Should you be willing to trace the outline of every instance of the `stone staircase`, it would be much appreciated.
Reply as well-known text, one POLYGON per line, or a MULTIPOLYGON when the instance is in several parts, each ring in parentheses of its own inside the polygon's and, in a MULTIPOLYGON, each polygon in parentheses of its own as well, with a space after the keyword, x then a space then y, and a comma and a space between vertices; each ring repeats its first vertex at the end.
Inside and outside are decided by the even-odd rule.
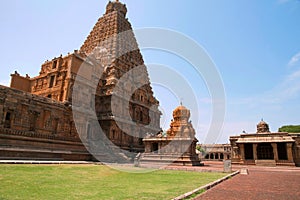
POLYGON ((258 166, 262 166, 275 167, 276 165, 276 161, 274 160, 255 160, 255 164, 258 166))
POLYGON ((98 141, 98 143, 91 151, 93 158, 94 161, 98 161, 104 163, 113 163, 120 164, 129 163, 133 163, 133 158, 131 158, 127 151, 120 149, 120 148, 113 145, 107 144, 103 141, 98 141))

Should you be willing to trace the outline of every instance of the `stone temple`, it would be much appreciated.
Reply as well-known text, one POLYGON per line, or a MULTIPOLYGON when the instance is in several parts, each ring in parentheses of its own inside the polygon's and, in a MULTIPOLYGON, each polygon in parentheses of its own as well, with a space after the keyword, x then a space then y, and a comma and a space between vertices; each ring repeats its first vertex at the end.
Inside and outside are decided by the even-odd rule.
POLYGON ((230 141, 232 148, 232 162, 237 164, 260 165, 275 166, 277 165, 300 166, 300 134, 298 133, 277 132, 273 133, 269 131, 269 125, 263 120, 257 124, 257 133, 243 134, 236 136, 231 136, 230 141))
MULTIPOLYGON (((126 5, 118 1, 113 1, 108 3, 105 14, 100 17, 80 49, 68 55, 55 58, 42 64, 39 75, 35 77, 22 76, 17 72, 11 75, 11 88, 0 86, 0 159, 14 159, 21 158, 73 160, 90 160, 94 157, 87 151, 92 145, 92 141, 102 141, 104 147, 108 145, 115 147, 109 149, 109 155, 104 152, 99 152, 101 158, 111 158, 113 154, 120 154, 119 149, 129 152, 140 152, 144 151, 143 139, 147 133, 156 134, 160 131, 160 117, 161 113, 158 109, 159 103, 153 94, 147 71, 130 23, 126 17, 127 10, 126 5), (71 111, 75 108, 81 108, 88 112, 78 117, 71 111), (104 134, 99 136, 94 124, 99 124, 104 134), (126 73, 128 77, 123 84, 120 80, 126 73), (105 136, 111 143, 105 143, 100 139, 105 136), (138 73, 129 73, 134 69, 138 69, 138 73), (90 112, 95 113, 95 117, 91 117, 90 112), (75 122, 74 116, 79 119, 75 122), (84 66, 85 71, 80 70, 84 66)), ((124 154, 120 156, 126 158, 124 154)))
POLYGON ((196 166, 200 166, 201 164, 197 154, 196 153, 196 145, 198 141, 195 136, 195 131, 192 125, 191 121, 189 121, 190 117, 190 111, 184 106, 180 104, 173 112, 173 119, 171 122, 170 127, 165 133, 163 132, 157 135, 148 135, 148 137, 143 140, 145 144, 145 152, 141 155, 140 162, 140 166, 155 166, 168 165, 172 163, 172 165, 196 166))

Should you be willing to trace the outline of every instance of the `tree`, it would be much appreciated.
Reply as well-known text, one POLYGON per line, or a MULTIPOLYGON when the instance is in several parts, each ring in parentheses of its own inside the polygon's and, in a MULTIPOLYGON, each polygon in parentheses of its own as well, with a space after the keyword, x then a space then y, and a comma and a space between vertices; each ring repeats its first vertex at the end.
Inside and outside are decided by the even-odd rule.
POLYGON ((204 149, 202 148, 200 147, 202 146, 197 145, 196 147, 196 151, 197 150, 202 153, 203 156, 205 153, 206 153, 204 149))
POLYGON ((300 133, 300 125, 285 125, 278 129, 279 132, 283 132, 294 133, 300 133))

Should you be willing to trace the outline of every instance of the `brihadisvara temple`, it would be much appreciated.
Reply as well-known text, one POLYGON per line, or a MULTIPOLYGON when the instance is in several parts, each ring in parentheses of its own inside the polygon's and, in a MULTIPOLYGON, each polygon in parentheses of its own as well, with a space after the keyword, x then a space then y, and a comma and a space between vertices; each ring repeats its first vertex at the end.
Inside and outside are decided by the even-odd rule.
MULTIPOLYGON (((16 71, 12 74, 10 87, 0 86, 0 160, 57 160, 96 161, 112 163, 132 162, 138 159, 139 166, 172 164, 177 165, 202 166, 201 159, 217 158, 223 160, 229 159, 238 164, 267 165, 300 165, 300 134, 284 133, 271 133, 267 123, 259 122, 256 133, 230 137, 230 148, 226 144, 226 155, 222 145, 217 148, 217 152, 208 152, 202 157, 196 153, 197 140, 196 133, 190 120, 193 111, 180 104, 174 111, 169 130, 163 131, 160 126, 161 113, 159 109, 159 101, 155 98, 147 70, 131 25, 126 17, 127 11, 126 5, 117 0, 108 2, 105 14, 100 17, 87 37, 80 49, 66 55, 54 58, 42 64, 38 76, 32 77, 28 75, 22 76, 16 71)), ((213 151, 213 146, 205 145, 213 151)))

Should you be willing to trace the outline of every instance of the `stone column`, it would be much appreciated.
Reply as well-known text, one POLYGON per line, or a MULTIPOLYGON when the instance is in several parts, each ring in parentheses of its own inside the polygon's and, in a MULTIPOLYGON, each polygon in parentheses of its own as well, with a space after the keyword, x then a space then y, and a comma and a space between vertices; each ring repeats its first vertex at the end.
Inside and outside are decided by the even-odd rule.
POLYGON ((292 145, 294 144, 290 143, 288 143, 286 144, 287 148, 287 154, 288 160, 289 162, 293 162, 294 163, 292 152, 292 145))
POLYGON ((271 143, 271 144, 273 148, 274 159, 277 163, 278 161, 278 154, 277 147, 277 143, 271 143))
POLYGON ((253 144, 253 159, 256 160, 257 160, 257 144, 253 144))
POLYGON ((244 145, 245 144, 240 144, 240 149, 241 161, 244 161, 245 159, 244 145))

